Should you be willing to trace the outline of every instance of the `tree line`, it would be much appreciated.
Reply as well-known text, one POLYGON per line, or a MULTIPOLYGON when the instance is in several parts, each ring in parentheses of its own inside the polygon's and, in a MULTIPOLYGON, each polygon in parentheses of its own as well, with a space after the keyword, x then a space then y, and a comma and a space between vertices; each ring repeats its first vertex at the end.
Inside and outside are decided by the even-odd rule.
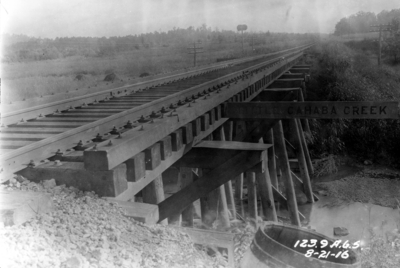
MULTIPOLYGON (((195 28, 191 26, 185 29, 175 27, 171 30, 164 32, 158 32, 158 31, 136 35, 105 37, 58 37, 54 39, 29 37, 24 35, 14 35, 6 34, 2 36, 3 40, 3 55, 1 61, 6 62, 47 60, 75 56, 97 57, 113 55, 120 52, 131 51, 161 47, 182 47, 183 52, 188 45, 194 42, 198 42, 204 44, 224 44, 229 43, 242 42, 242 37, 240 33, 233 31, 226 30, 212 29, 204 24, 199 27, 195 28)), ((309 39, 312 35, 304 34, 272 33, 268 32, 249 33, 248 32, 243 34, 246 42, 254 46, 261 45, 265 45, 271 42, 282 41, 286 41, 294 39, 309 39)))
POLYGON ((390 24, 393 32, 398 32, 400 28, 400 9, 394 9, 390 11, 384 10, 377 14, 370 12, 365 12, 361 11, 348 17, 343 18, 336 24, 334 34, 339 36, 347 34, 360 33, 365 33, 371 30, 370 26, 382 24, 386 25, 390 24))

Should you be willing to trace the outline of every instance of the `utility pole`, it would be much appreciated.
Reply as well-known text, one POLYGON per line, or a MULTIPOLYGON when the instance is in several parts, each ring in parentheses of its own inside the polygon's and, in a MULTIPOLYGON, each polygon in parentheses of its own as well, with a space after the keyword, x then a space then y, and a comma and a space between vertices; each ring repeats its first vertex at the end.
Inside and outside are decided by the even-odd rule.
POLYGON ((378 43, 379 41, 378 48, 378 65, 381 65, 381 56, 382 38, 382 32, 385 31, 391 31, 391 26, 390 24, 386 24, 386 25, 381 24, 379 25, 371 25, 370 27, 374 29, 369 31, 372 32, 379 32, 379 38, 378 43), (379 29, 376 29, 377 28, 379 29))
POLYGON ((187 53, 189 54, 193 54, 194 58, 194 68, 196 65, 196 57, 197 53, 201 53, 205 52, 201 50, 204 48, 200 47, 196 47, 196 43, 194 41, 193 43, 193 47, 188 47, 189 52, 187 53))

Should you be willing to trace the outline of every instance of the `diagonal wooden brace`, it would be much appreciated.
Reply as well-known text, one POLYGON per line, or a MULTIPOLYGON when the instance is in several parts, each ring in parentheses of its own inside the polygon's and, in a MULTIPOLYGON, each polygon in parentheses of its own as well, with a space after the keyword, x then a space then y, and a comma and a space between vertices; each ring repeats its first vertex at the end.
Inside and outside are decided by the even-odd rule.
POLYGON ((168 217, 168 215, 173 215, 182 212, 185 208, 198 199, 207 195, 211 191, 224 184, 236 176, 244 172, 263 160, 267 157, 267 151, 242 151, 237 154, 216 168, 205 174, 200 178, 177 193, 171 196, 159 204, 160 221, 168 217))

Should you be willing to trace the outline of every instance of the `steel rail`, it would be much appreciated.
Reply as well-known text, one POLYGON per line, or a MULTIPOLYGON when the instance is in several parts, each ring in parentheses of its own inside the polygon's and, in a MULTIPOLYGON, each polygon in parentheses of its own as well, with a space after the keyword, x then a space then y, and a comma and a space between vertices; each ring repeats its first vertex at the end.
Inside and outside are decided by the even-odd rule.
POLYGON ((156 86, 175 80, 181 79, 193 75, 224 68, 231 64, 237 64, 272 56, 284 54, 293 51, 297 51, 303 49, 307 45, 297 47, 259 56, 227 62, 187 72, 164 77, 158 78, 150 81, 146 81, 124 86, 84 95, 70 98, 66 100, 62 100, 15 111, 3 113, 1 116, 1 124, 3 127, 9 125, 35 118, 56 112, 62 111, 74 107, 78 107, 90 103, 104 99, 111 96, 117 97, 126 95, 144 88, 150 88, 156 86))

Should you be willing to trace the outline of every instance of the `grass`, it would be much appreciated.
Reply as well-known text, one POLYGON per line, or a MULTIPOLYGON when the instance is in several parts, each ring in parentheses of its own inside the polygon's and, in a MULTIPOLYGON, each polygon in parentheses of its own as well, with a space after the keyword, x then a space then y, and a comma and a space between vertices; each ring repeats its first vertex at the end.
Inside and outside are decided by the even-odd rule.
MULTIPOLYGON (((8 103, 52 94, 63 93, 73 90, 91 87, 106 88, 116 87, 103 81, 106 74, 113 72, 117 75, 118 79, 126 82, 138 78, 140 74, 146 72, 151 75, 155 74, 172 72, 178 70, 193 67, 193 55, 187 53, 187 47, 158 47, 116 54, 112 56, 98 57, 89 57, 77 56, 60 59, 41 61, 6 63, 2 63, 2 80, 3 86, 2 103, 8 103), (84 74, 84 79, 79 81, 74 78, 79 74, 84 74)), ((242 54, 241 43, 218 44, 214 43, 204 44, 204 53, 197 54, 197 66, 215 63, 217 58, 237 57, 248 56, 272 52, 303 44, 296 41, 283 42, 277 41, 264 46, 254 46, 255 51, 251 51, 251 46, 245 46, 246 52, 242 54)))

